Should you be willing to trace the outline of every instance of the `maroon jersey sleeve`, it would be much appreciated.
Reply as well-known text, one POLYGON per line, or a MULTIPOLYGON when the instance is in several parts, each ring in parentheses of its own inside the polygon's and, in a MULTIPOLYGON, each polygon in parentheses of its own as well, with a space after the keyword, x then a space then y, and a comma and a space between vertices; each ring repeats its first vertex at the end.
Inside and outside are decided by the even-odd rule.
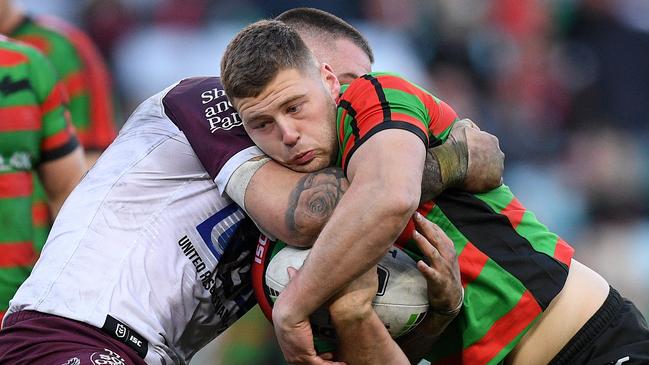
POLYGON ((206 170, 216 182, 222 193, 230 176, 238 166, 251 158, 263 155, 248 136, 243 127, 241 118, 232 106, 225 94, 219 77, 197 77, 183 80, 170 90, 163 98, 164 111, 171 120, 185 135, 196 154, 206 170))

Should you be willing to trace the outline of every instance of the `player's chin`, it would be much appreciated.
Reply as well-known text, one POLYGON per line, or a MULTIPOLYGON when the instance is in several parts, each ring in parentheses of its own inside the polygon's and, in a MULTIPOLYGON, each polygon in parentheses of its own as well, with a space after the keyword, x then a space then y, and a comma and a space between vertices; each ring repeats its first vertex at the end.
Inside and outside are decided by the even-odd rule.
POLYGON ((314 158, 314 159, 304 164, 292 164, 284 165, 294 171, 304 173, 308 173, 318 171, 323 169, 329 166, 329 162, 319 158, 314 158))

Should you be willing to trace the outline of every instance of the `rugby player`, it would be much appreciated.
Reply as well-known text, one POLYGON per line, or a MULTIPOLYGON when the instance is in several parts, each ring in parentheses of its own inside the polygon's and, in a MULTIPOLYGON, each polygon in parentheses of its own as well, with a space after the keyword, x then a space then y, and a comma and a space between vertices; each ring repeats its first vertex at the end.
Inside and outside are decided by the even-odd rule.
MULTIPOLYGON (((268 229, 269 233, 286 241, 306 244, 312 233, 300 226, 286 224, 288 212, 308 211, 309 198, 294 202, 289 199, 305 189, 304 181, 311 181, 310 189, 335 187, 341 194, 345 186, 338 169, 330 169, 310 174, 298 174, 272 162, 263 163, 263 154, 246 135, 239 117, 229 103, 218 77, 185 79, 143 102, 129 119, 114 142, 71 194, 54 226, 48 242, 34 271, 13 299, 0 336, 0 362, 32 364, 78 362, 83 365, 102 358, 132 364, 187 363, 195 352, 228 327, 255 303, 248 273, 258 233, 241 208, 268 214, 267 220, 277 220, 279 229, 268 229)), ((446 186, 499 185, 502 168, 502 155, 494 138, 473 128, 456 128, 458 141, 437 147, 448 162, 439 164, 433 160, 430 165, 429 191, 433 196, 446 186), (472 156, 490 151, 489 169, 475 168, 482 161, 472 156), (458 178, 442 180, 444 166, 461 172, 458 178)))
POLYGON ((415 210, 440 226, 453 241, 458 254, 464 289, 464 309, 424 357, 431 362, 481 364, 507 362, 512 364, 645 363, 649 360, 649 333, 644 318, 631 302, 625 299, 598 274, 572 258, 574 249, 536 220, 533 214, 525 209, 505 184, 482 195, 449 189, 431 203, 420 205, 420 182, 427 148, 442 143, 458 118, 450 107, 422 89, 393 74, 371 72, 341 87, 330 65, 318 61, 293 28, 280 21, 260 21, 243 29, 227 47, 221 66, 221 74, 226 93, 242 117, 245 129, 260 148, 276 161, 296 171, 305 172, 315 171, 334 164, 342 168, 351 184, 316 240, 307 261, 275 302, 273 317, 276 334, 289 363, 314 364, 308 316, 348 283, 373 267, 401 233, 415 210))
MULTIPOLYGON (((112 141, 116 135, 116 128, 114 120, 110 78, 101 57, 90 39, 80 30, 52 16, 33 17, 27 14, 12 0, 0 0, 0 33, 33 46, 42 52, 51 63, 60 87, 65 91, 64 104, 76 131, 76 135, 83 148, 87 167, 93 165, 99 155, 112 141)), ((47 201, 48 196, 38 176, 34 175, 32 186, 34 198, 32 204, 34 215, 37 219, 31 220, 33 237, 30 241, 36 253, 40 252, 47 238, 54 216, 47 201)), ((13 294, 20 284, 19 278, 23 279, 29 274, 26 270, 22 275, 18 275, 10 282, 0 282, 0 292, 13 294)), ((10 295, 0 295, 0 309, 6 309, 10 295)), ((0 255, 11 254, 0 248, 0 255)))
POLYGON ((116 128, 113 112, 113 105, 110 76, 98 51, 88 36, 80 30, 58 18, 51 16, 31 16, 18 6, 14 0, 0 0, 0 34, 25 42, 40 50, 51 62, 68 97, 66 101, 72 122, 76 129, 78 138, 85 151, 90 167, 102 152, 116 136, 116 128))
POLYGON ((8 306, 9 300, 29 273, 36 259, 40 246, 34 240, 34 227, 46 218, 39 209, 34 209, 32 204, 33 176, 37 175, 42 180, 49 199, 49 208, 55 216, 84 172, 83 151, 66 116, 63 100, 64 96, 54 70, 45 57, 33 48, 0 35, 0 322, 8 306))

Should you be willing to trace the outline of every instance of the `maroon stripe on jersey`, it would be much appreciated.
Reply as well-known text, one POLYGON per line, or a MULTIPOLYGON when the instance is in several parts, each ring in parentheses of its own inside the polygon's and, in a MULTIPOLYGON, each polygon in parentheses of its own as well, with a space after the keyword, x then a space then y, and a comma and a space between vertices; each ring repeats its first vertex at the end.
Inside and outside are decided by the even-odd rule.
POLYGON ((41 127, 41 116, 39 108, 36 106, 15 106, 9 107, 0 108, 0 132, 31 131, 38 131, 41 127))
POLYGON ((525 291, 516 306, 493 324, 487 333, 481 339, 464 349, 462 353, 453 355, 435 363, 435 365, 444 364, 468 364, 477 365, 486 364, 496 355, 501 351, 517 336, 541 313, 541 309, 535 299, 529 291, 525 291))
POLYGON ((238 153, 255 145, 244 130, 241 119, 229 101, 218 77, 197 77, 183 80, 170 90, 163 98, 164 111, 167 116, 184 134, 199 159, 212 178, 216 178, 219 173, 228 161, 238 153))
POLYGON ((458 257, 458 262, 461 268, 461 276, 462 284, 465 288, 477 278, 480 274, 489 258, 474 245, 470 242, 467 243, 458 257))
POLYGON ((10 67, 18 65, 24 63, 28 60, 27 56, 19 52, 12 50, 4 49, 0 49, 0 66, 5 67, 10 67))
POLYGON ((515 196, 510 203, 500 212, 507 217, 511 223, 512 227, 515 228, 519 225, 523 218, 524 214, 526 210, 524 207, 515 196))
POLYGON ((2 327, 2 321, 6 313, 6 310, 0 310, 0 330, 2 327))
POLYGON ((33 189, 33 183, 31 174, 28 172, 17 172, 13 173, 8 173, 0 174, 0 198, 14 198, 31 196, 33 189))
POLYGON ((570 267, 571 260, 574 254, 574 249, 562 239, 559 236, 555 248, 553 257, 570 267))
POLYGON ((2 250, 2 255, 0 255, 0 268, 5 268, 27 266, 32 265, 35 261, 36 255, 31 242, 13 242, 9 243, 4 243, 0 244, 0 250, 2 250))

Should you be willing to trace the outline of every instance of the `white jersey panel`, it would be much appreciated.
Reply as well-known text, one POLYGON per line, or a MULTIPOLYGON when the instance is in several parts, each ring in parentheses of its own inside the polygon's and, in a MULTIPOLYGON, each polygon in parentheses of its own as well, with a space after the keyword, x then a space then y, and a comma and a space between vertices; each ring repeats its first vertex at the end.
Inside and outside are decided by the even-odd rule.
MULTIPOLYGON (((165 113, 162 100, 170 88, 146 101, 135 111, 114 142, 103 154, 66 201, 55 223, 42 254, 32 273, 13 298, 8 314, 21 310, 33 310, 65 317, 106 328, 108 315, 125 324, 148 341, 145 360, 151 364, 186 364, 197 349, 224 330, 254 304, 251 286, 247 278, 253 246, 236 237, 236 230, 248 221, 242 210, 228 198, 220 194, 212 176, 205 169, 185 135, 165 113)), ((238 165, 233 162, 229 168, 233 171, 238 165)), ((235 156, 241 151, 233 151, 230 155, 235 156)))

